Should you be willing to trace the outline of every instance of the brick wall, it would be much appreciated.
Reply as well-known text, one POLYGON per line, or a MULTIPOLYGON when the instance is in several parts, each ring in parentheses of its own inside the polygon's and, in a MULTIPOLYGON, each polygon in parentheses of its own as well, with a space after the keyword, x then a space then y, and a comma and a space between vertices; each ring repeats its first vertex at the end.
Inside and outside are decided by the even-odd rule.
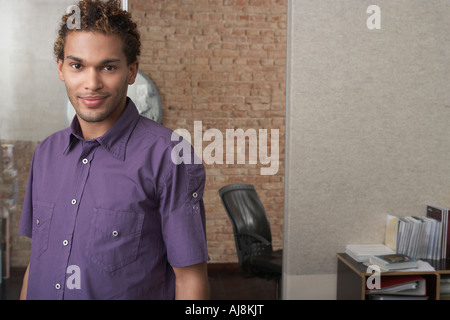
MULTIPOLYGON (((29 238, 17 235, 27 182, 33 153, 39 142, 4 140, 0 140, 0 144, 2 148, 0 167, 0 213, 0 217, 4 218, 8 217, 9 221, 10 267, 26 267, 29 261, 31 242, 29 238), (3 148, 7 145, 13 146, 11 169, 16 173, 13 176, 8 168, 9 160, 4 155, 3 148)), ((5 246, 7 241, 4 234, 0 242, 5 246)), ((3 267, 5 267, 6 256, 7 252, 3 252, 3 267)), ((3 270, 4 275, 7 271, 3 270)))
MULTIPOLYGON (((163 124, 172 129, 184 128, 194 135, 194 121, 201 121, 203 132, 211 128, 219 129, 226 140, 226 129, 256 129, 279 130, 279 169, 276 175, 264 176, 260 174, 261 163, 249 164, 248 145, 245 164, 206 164, 207 179, 204 198, 207 216, 207 239, 212 262, 237 262, 231 225, 220 201, 218 190, 225 185, 233 183, 247 183, 255 185, 268 214, 271 223, 274 248, 282 248, 284 193, 285 86, 286 48, 286 19, 287 1, 280 0, 129 0, 130 11, 140 28, 143 45, 140 66, 141 70, 151 78, 159 90, 163 105, 163 124)), ((211 142, 202 142, 204 148, 211 142)))

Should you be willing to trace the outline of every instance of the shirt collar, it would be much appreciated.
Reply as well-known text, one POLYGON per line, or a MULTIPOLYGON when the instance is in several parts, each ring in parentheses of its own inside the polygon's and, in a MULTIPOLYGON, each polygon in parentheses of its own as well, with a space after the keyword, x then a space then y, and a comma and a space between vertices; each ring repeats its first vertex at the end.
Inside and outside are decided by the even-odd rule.
MULTIPOLYGON (((127 97, 127 105, 123 113, 116 123, 102 136, 93 140, 97 141, 102 146, 114 156, 124 162, 126 153, 126 147, 130 136, 135 127, 140 116, 138 111, 135 105, 131 99, 127 97)), ((76 140, 83 140, 81 129, 77 116, 75 116, 71 124, 69 131, 70 134, 68 144, 63 154, 69 154, 71 147, 76 140)))

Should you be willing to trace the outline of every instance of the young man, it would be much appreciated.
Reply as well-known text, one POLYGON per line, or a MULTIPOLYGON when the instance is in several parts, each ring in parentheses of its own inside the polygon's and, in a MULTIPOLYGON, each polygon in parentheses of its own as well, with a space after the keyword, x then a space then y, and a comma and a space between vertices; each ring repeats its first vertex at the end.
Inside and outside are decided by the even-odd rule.
POLYGON ((141 117, 132 101, 127 96, 127 86, 134 83, 137 72, 140 49, 139 35, 128 13, 121 10, 119 1, 84 0, 77 4, 81 12, 81 29, 69 29, 66 22, 70 15, 64 15, 55 48, 59 77, 65 84, 68 96, 76 111, 71 127, 49 137, 38 146, 33 157, 19 232, 32 238, 30 263, 25 276, 21 299, 203 299, 210 297, 206 267, 208 257, 206 244, 204 207, 202 197, 205 179, 203 166, 196 164, 174 164, 170 158, 174 144, 171 140, 172 131, 148 119, 141 117))

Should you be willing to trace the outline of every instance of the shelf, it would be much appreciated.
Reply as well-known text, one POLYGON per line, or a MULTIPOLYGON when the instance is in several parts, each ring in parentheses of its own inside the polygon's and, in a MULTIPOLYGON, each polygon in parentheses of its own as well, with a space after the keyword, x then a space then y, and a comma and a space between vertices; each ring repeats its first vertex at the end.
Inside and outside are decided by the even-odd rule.
MULTIPOLYGON (((338 263, 337 288, 337 300, 365 300, 366 296, 365 291, 367 278, 373 275, 373 273, 367 271, 367 266, 356 261, 345 253, 337 253, 338 263)), ((450 274, 450 260, 442 260, 438 261, 432 260, 427 260, 435 269, 435 271, 409 271, 383 272, 380 276, 385 277, 393 276, 420 275, 426 279, 427 285, 427 294, 430 300, 439 300, 440 275, 450 274)))

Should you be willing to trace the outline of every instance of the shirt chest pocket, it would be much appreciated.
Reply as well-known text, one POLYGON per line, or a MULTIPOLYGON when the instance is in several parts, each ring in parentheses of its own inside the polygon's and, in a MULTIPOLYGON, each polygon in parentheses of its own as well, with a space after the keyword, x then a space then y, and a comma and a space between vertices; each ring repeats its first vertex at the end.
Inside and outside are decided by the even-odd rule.
POLYGON ((95 208, 93 214, 90 227, 90 240, 88 252, 90 259, 106 271, 112 272, 127 265, 136 260, 138 252, 142 229, 144 216, 142 213, 119 211, 113 211, 99 208, 95 208))
POLYGON ((33 201, 33 215, 32 238, 32 245, 38 257, 39 257, 47 250, 49 241, 50 227, 53 213, 54 209, 54 203, 49 202, 37 201, 33 201))

